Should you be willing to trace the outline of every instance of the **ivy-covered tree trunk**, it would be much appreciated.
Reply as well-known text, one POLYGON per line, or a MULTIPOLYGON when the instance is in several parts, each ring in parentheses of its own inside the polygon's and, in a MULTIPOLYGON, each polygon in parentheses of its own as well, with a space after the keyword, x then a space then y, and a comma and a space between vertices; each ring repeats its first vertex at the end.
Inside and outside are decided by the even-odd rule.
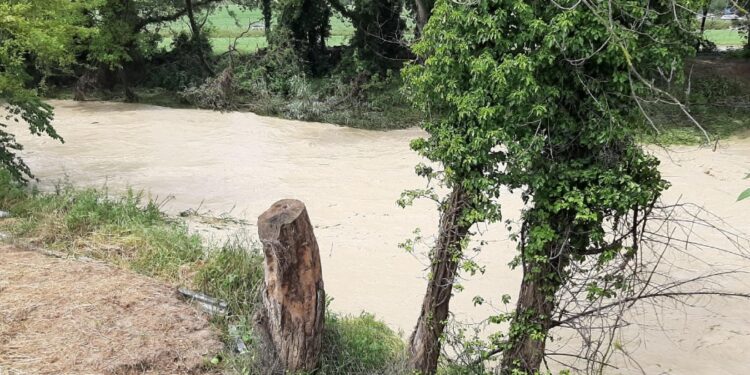
POLYGON ((552 324, 552 314, 555 309, 555 295, 560 285, 559 275, 563 273, 560 268, 564 265, 564 255, 556 253, 566 245, 553 242, 545 247, 544 255, 540 257, 532 252, 528 252, 522 255, 522 261, 524 278, 520 290, 506 348, 503 352, 503 357, 501 363, 501 375, 524 374, 536 374, 540 369, 544 359, 547 337, 552 324))
MULTIPOLYGON (((668 186, 658 172, 658 160, 646 154, 635 140, 643 132, 633 108, 638 108, 643 100, 675 101, 670 94, 656 87, 664 71, 674 72, 674 79, 682 78, 684 58, 694 52, 697 2, 676 0, 642 3, 625 0, 552 4, 548 1, 494 0, 471 2, 438 0, 420 41, 413 49, 423 63, 408 65, 403 71, 409 94, 425 112, 440 108, 440 115, 423 123, 430 138, 411 144, 420 153, 445 166, 445 175, 428 175, 453 181, 463 178, 463 186, 471 188, 472 205, 467 217, 479 221, 497 220, 498 198, 506 188, 520 192, 526 208, 521 223, 518 259, 512 264, 523 265, 524 278, 515 311, 491 317, 493 322, 510 322, 510 331, 496 333, 486 356, 502 353, 501 374, 537 374, 544 360, 546 342, 551 330, 564 320, 552 319, 566 313, 559 300, 574 284, 585 289, 585 304, 607 300, 622 293, 632 293, 631 284, 619 281, 637 271, 620 268, 638 253, 638 213, 651 206, 668 186), (588 271, 593 262, 602 272, 592 276, 588 271), (624 246, 622 236, 633 237, 633 245, 624 246)), ((433 340, 442 332, 442 310, 432 309, 442 285, 440 272, 455 271, 455 257, 437 255, 432 266, 434 271, 415 337, 423 336, 433 340)), ((437 358, 433 347, 422 348, 431 355, 419 355, 412 342, 412 358, 418 370, 432 371, 437 358)))
POLYGON ((436 370, 441 349, 440 342, 449 313, 449 306, 453 287, 462 253, 463 243, 468 234, 468 227, 462 218, 468 206, 468 195, 462 187, 456 185, 442 210, 438 238, 433 250, 430 255, 431 266, 428 284, 417 325, 409 340, 409 364, 411 368, 422 374, 433 374, 436 370))

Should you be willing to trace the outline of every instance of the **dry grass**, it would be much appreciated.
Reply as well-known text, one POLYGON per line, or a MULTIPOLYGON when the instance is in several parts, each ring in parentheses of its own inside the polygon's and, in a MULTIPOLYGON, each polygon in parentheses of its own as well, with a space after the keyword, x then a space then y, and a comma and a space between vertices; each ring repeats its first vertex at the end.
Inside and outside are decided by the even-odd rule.
POLYGON ((179 300, 173 289, 152 279, 93 260, 57 258, 32 251, 3 245, 0 250, 3 261, 0 265, 0 371, 39 374, 76 374, 91 373, 114 374, 202 374, 211 373, 203 364, 222 349, 218 330, 212 327, 206 316, 194 307, 179 300))

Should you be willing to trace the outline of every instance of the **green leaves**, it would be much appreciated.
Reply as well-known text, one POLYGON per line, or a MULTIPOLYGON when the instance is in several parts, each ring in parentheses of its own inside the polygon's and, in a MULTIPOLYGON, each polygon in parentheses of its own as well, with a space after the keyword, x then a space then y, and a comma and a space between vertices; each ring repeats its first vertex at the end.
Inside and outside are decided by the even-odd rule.
POLYGON ((13 135, 2 129, 9 125, 3 121, 20 122, 27 124, 31 133, 37 135, 47 135, 60 140, 51 125, 53 114, 51 106, 42 102, 35 88, 30 87, 31 77, 30 68, 44 75, 54 69, 66 69, 74 60, 74 39, 84 39, 92 35, 93 31, 83 26, 83 14, 98 2, 92 0, 71 2, 67 0, 19 0, 0 3, 0 101, 7 115, 0 119, 0 167, 8 170, 16 180, 23 181, 32 176, 30 169, 15 152, 23 149, 13 135))
MULTIPOLYGON (((748 188, 740 194, 737 200, 737 201, 741 201, 750 198, 750 188, 748 188)), ((743 178, 746 179, 750 179, 750 173, 743 178)))
POLYGON ((738 201, 742 201, 742 200, 750 198, 750 187, 740 194, 737 200, 738 201))
MULTIPOLYGON (((664 1, 650 2, 627 0, 558 3, 516 0, 493 0, 473 2, 437 1, 431 19, 414 51, 422 63, 410 65, 403 71, 407 92, 417 107, 439 112, 422 126, 429 136, 411 144, 422 155, 443 166, 445 173, 429 175, 447 184, 461 184, 475 203, 463 218, 469 223, 497 220, 500 208, 497 198, 504 189, 520 189, 524 205, 520 232, 511 236, 519 241, 520 255, 512 264, 524 266, 526 286, 552 302, 558 289, 572 278, 574 263, 597 257, 596 267, 605 267, 623 260, 625 251, 620 245, 602 253, 588 253, 589 249, 608 249, 606 239, 613 239, 612 224, 645 211, 669 185, 658 172, 658 160, 644 152, 635 141, 638 125, 637 98, 652 98, 658 94, 651 85, 666 71, 680 79, 683 59, 691 53, 695 36, 690 32, 693 21, 689 0, 674 0, 679 6, 664 1)), ((544 340, 551 310, 531 315, 519 310, 511 318, 508 348, 527 339, 544 340)), ((628 286, 616 275, 609 279, 584 284, 590 300, 612 298, 628 286)))

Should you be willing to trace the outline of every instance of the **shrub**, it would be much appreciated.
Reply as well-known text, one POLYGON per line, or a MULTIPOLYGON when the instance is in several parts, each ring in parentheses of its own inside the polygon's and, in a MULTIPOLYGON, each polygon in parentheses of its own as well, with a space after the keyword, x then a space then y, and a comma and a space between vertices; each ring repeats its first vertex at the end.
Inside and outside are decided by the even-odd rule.
POLYGON ((27 191, 21 183, 14 179, 10 172, 5 171, 4 169, 0 169, 0 210, 7 210, 18 205, 20 203, 27 199, 28 195, 27 191))
POLYGON ((384 323, 375 319, 373 315, 365 313, 355 317, 338 315, 333 313, 328 313, 326 318, 321 365, 318 373, 327 375, 342 374, 392 374, 407 373, 406 366, 405 345, 401 338, 384 323))
POLYGON ((148 62, 149 68, 146 72, 145 82, 146 86, 160 87, 172 91, 179 91, 192 86, 198 85, 209 77, 210 73, 206 66, 214 64, 211 58, 213 54, 211 42, 208 37, 208 32, 204 31, 199 37, 195 38, 185 32, 181 32, 175 36, 171 44, 171 49, 167 50, 162 49, 150 56, 148 62))
POLYGON ((239 234, 225 242, 221 248, 213 251, 203 265, 199 267, 193 280, 196 287, 206 293, 227 302, 230 310, 236 315, 242 315, 248 317, 253 313, 259 301, 259 291, 263 281, 263 256, 260 251, 258 244, 249 239, 249 235, 239 234))

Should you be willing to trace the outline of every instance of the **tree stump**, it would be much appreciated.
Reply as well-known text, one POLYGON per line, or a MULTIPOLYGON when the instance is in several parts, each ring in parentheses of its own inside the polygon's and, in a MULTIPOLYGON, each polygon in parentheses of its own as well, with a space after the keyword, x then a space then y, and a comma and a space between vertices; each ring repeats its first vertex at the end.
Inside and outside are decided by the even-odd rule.
POLYGON ((285 199, 277 202, 258 218, 258 230, 264 253, 264 289, 262 293, 263 306, 256 317, 256 324, 265 347, 266 361, 273 361, 269 367, 289 373, 314 370, 318 364, 324 323, 325 296, 318 245, 304 204, 299 200, 285 199))

